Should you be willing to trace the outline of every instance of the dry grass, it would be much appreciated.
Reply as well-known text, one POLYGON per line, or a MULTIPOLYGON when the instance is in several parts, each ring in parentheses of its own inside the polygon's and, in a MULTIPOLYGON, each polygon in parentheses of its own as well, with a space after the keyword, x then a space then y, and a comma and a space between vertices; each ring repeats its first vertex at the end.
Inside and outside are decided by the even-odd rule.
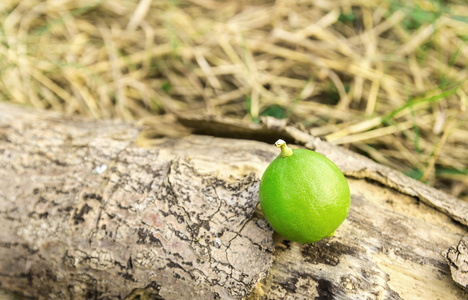
POLYGON ((100 118, 138 119, 147 116, 181 111, 196 114, 218 114, 257 122, 261 116, 268 115, 282 118, 334 143, 345 145, 376 160, 462 198, 468 199, 468 130, 466 107, 468 89, 466 65, 468 61, 468 7, 463 0, 399 0, 227 1, 203 0, 180 1, 82 0, 4 0, 0 5, 1 32, 0 39, 0 100, 100 118))

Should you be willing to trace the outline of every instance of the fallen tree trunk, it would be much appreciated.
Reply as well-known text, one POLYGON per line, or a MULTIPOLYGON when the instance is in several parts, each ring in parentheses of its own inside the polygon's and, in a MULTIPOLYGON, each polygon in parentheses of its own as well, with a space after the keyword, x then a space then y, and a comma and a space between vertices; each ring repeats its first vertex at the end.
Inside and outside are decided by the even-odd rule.
POLYGON ((467 208, 465 203, 385 169, 377 176, 389 178, 391 188, 375 182, 357 178, 370 170, 376 170, 376 164, 318 140, 308 140, 304 144, 332 158, 348 176, 352 197, 351 214, 333 237, 310 245, 302 245, 286 241, 272 232, 257 206, 258 183, 264 169, 277 154, 277 149, 266 143, 196 135, 174 138, 163 137, 135 142, 142 129, 127 123, 68 119, 56 113, 34 111, 0 103, 0 225, 0 288, 40 298, 83 298, 216 299, 351 298, 407 299, 422 298, 465 298, 467 293, 452 281, 450 269, 441 254, 468 233, 462 214, 456 213, 467 208), (460 207, 453 216, 450 212, 454 203, 460 207), (410 190, 398 189, 396 182, 410 190))

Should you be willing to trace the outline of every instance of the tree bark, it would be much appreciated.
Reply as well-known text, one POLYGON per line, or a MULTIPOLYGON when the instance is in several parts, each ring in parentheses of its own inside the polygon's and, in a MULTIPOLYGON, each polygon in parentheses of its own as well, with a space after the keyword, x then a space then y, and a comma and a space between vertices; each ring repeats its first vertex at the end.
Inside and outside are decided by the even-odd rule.
POLYGON ((302 245, 284 240, 271 230, 258 207, 258 184, 264 169, 278 153, 276 148, 263 142, 196 135, 173 138, 142 138, 143 127, 115 121, 90 121, 49 112, 40 112, 0 103, 0 274, 0 288, 43 299, 124 299, 287 299, 340 298, 399 299, 466 298, 466 292, 452 281, 450 269, 441 254, 467 234, 466 204, 352 153, 286 127, 269 129, 281 134, 287 131, 298 142, 331 158, 348 177, 352 195, 351 213, 334 236, 310 245, 302 245))

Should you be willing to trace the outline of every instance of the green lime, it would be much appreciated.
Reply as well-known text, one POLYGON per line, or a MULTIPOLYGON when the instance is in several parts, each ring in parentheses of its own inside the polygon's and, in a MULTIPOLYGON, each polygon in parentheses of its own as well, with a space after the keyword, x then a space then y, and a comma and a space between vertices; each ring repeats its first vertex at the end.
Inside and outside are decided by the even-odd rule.
POLYGON ((262 177, 259 190, 260 205, 266 219, 276 232, 289 240, 301 243, 311 243, 333 235, 335 231, 343 222, 348 214, 350 206, 350 192, 348 184, 343 174, 335 164, 324 156, 316 152, 304 149, 291 150, 284 141, 280 140, 275 144, 281 148, 281 153, 267 168, 262 177))

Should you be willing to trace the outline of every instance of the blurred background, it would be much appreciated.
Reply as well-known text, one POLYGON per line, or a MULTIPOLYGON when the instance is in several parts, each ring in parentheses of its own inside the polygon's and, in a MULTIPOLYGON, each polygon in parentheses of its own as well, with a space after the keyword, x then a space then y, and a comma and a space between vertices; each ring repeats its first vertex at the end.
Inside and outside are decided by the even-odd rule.
POLYGON ((466 67, 468 60, 468 5, 465 0, 277 0, 244 0, 232 1, 210 0, 169 1, 133 0, 2 0, 0 4, 0 101, 100 119, 116 118, 129 121, 178 113, 197 115, 214 115, 258 123, 266 116, 280 119, 307 132, 348 148, 462 199, 468 200, 468 128, 466 111, 468 88, 466 67))

